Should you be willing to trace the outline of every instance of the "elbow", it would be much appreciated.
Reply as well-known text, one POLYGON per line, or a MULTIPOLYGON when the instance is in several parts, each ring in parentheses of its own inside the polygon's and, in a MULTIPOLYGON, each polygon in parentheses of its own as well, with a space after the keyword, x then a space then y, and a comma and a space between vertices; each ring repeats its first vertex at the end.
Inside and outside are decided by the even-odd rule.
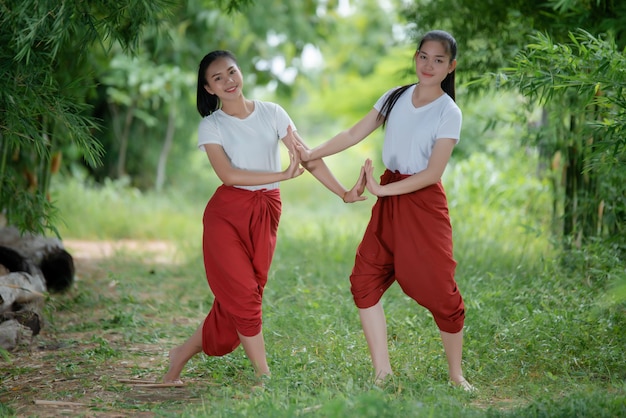
POLYGON ((442 177, 442 173, 437 170, 428 170, 427 168, 425 180, 427 184, 430 185, 436 184, 440 182, 442 177))
POLYGON ((222 183, 226 186, 233 186, 237 184, 235 180, 234 176, 230 176, 226 175, 227 176, 222 175, 218 175, 218 177, 222 183))

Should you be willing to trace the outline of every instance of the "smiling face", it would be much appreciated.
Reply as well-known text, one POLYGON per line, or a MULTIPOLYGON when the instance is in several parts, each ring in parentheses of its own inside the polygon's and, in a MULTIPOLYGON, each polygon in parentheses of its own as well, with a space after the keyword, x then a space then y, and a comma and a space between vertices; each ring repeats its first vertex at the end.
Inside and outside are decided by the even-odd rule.
POLYGON ((424 41, 420 49, 416 52, 415 57, 416 73, 421 85, 433 85, 440 86, 442 82, 450 72, 454 70, 456 66, 456 60, 451 58, 449 53, 446 49, 444 43, 434 40, 424 41))
POLYGON ((219 58, 212 62, 208 67, 205 74, 205 79, 207 83, 204 87, 207 92, 217 96, 222 100, 226 100, 230 97, 236 97, 241 94, 243 85, 243 77, 235 61, 227 57, 219 58))

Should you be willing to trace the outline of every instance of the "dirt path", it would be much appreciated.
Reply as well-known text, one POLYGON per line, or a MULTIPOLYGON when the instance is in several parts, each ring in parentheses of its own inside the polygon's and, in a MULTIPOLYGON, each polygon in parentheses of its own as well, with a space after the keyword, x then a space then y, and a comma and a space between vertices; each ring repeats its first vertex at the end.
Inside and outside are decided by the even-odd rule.
POLYGON ((111 257, 119 253, 133 253, 147 257, 150 261, 158 263, 174 263, 175 259, 176 247, 171 242, 155 240, 149 241, 128 240, 106 241, 99 241, 77 240, 70 239, 63 241, 66 250, 71 253, 73 257, 77 259, 98 260, 111 257))
MULTIPOLYGON (((128 342, 121 332, 91 327, 81 328, 81 324, 98 323, 98 318, 105 314, 102 309, 95 308, 91 313, 73 308, 70 299, 80 295, 75 288, 71 293, 57 298, 53 296, 49 302, 56 313, 56 327, 47 325, 28 347, 22 347, 10 354, 8 360, 0 356, 0 416, 6 416, 7 411, 13 410, 17 417, 47 417, 72 416, 113 418, 122 417, 151 417, 156 415, 149 410, 154 406, 159 407, 163 402, 178 403, 192 402, 198 398, 195 388, 142 389, 119 383, 117 378, 132 376, 136 370, 162 370, 165 363, 164 353, 157 345, 128 342), (104 341, 106 347, 118 347, 126 351, 126 357, 109 361, 96 361, 78 358, 76 352, 96 352, 104 341), (85 321, 85 315, 89 315, 89 321, 85 321)), ((100 288, 107 292, 116 292, 110 286, 108 258, 121 254, 135 256, 147 265, 175 263, 176 248, 173 244, 163 241, 135 241, 131 240, 105 241, 65 240, 64 246, 74 259, 77 276, 88 293, 100 288)))

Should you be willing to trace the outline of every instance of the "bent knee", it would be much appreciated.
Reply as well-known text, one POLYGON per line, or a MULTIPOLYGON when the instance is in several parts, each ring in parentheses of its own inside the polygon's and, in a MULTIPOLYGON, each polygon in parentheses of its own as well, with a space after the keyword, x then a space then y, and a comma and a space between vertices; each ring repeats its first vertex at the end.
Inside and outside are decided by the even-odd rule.
POLYGON ((458 333, 463 329, 465 317, 465 310, 462 302, 460 306, 453 310, 430 310, 437 325, 440 330, 449 333, 458 333))

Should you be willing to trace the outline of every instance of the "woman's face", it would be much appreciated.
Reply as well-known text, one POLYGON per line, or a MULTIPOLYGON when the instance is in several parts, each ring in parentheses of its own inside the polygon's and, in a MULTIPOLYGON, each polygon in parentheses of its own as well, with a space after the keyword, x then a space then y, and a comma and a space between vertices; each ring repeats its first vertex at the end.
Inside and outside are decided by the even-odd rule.
POLYGON ((451 60, 450 56, 442 42, 433 40, 429 40, 424 42, 419 50, 415 54, 416 73, 421 85, 440 85, 447 75, 455 69, 456 65, 456 60, 451 60))
POLYGON ((226 100, 230 97, 237 97, 242 94, 243 82, 243 77, 235 61, 227 57, 217 59, 210 64, 207 69, 205 75, 205 79, 207 83, 205 86, 206 91, 217 96, 222 100, 226 100))

